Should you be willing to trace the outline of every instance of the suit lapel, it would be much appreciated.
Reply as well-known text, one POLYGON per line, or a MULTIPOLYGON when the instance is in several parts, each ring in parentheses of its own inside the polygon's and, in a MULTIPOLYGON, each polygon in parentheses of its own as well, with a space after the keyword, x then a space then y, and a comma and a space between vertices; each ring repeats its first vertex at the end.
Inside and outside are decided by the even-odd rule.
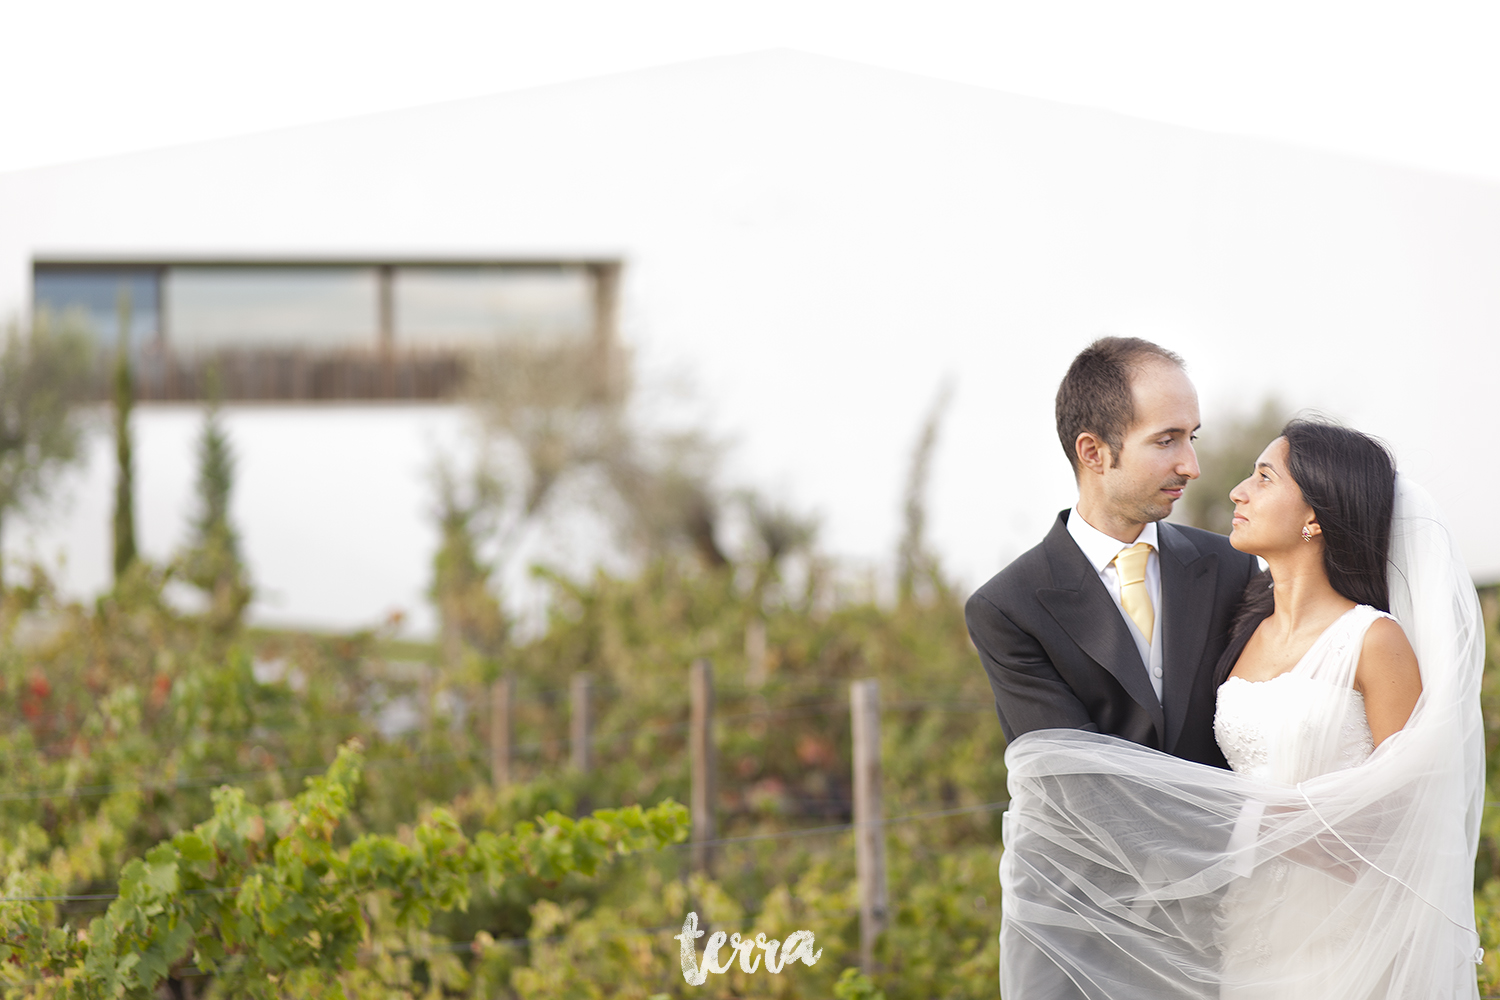
POLYGON ((1064 516, 1061 515, 1044 542, 1056 588, 1038 589, 1037 598, 1057 623, 1084 652, 1117 680, 1128 694, 1151 716, 1159 742, 1166 732, 1163 709, 1152 687, 1135 641, 1112 597, 1067 530, 1064 516))
POLYGON ((1185 534, 1166 522, 1158 522, 1161 589, 1163 694, 1167 738, 1162 748, 1171 753, 1183 729, 1196 676, 1208 637, 1218 565, 1217 554, 1202 554, 1185 534))

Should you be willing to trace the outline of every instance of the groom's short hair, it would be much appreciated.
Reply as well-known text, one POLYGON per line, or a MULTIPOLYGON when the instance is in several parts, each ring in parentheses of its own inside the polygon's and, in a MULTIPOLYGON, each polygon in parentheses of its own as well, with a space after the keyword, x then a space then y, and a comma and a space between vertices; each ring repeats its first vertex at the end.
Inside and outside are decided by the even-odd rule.
POLYGON ((1075 357, 1059 387, 1056 398, 1056 423, 1059 439, 1076 476, 1079 470, 1076 442, 1081 433, 1090 432, 1104 441, 1112 452, 1112 465, 1117 465, 1125 434, 1135 420, 1131 377, 1149 358, 1164 361, 1185 369, 1183 359, 1173 352, 1145 339, 1110 336, 1097 339, 1075 357))

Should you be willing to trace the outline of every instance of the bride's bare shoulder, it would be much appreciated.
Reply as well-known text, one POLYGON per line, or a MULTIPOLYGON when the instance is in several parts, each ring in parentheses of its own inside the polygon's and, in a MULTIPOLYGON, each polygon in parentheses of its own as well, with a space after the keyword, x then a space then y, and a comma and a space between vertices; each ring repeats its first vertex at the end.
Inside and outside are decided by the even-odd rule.
POLYGON ((1397 619, 1381 616, 1371 623, 1365 634, 1365 642, 1359 651, 1359 672, 1372 680, 1394 670, 1398 673, 1416 672, 1416 653, 1397 619))
POLYGON ((1402 626, 1393 618, 1379 616, 1371 623, 1364 636, 1361 657, 1361 667, 1367 659, 1375 665, 1386 662, 1409 660, 1412 667, 1416 666, 1415 654, 1402 626))
POLYGON ((1421 692, 1422 686, 1417 659, 1404 631, 1394 619, 1380 617, 1371 623, 1365 635, 1355 676, 1355 687, 1364 696, 1366 712, 1376 746, 1388 735, 1404 726, 1421 692))

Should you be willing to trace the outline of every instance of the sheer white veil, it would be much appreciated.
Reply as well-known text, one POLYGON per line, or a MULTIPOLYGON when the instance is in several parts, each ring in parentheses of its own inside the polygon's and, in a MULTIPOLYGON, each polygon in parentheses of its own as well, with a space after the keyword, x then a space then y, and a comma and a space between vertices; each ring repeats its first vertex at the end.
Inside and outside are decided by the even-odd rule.
MULTIPOLYGON (((1328 699, 1311 737, 1287 740, 1282 773, 1299 779, 1272 783, 1182 760, 1111 737, 1073 730, 1043 730, 1020 737, 1006 751, 1011 797, 1002 862, 1001 993, 1008 1000, 1065 997, 1117 1000, 1230 997, 1477 998, 1472 877, 1484 792, 1483 732, 1479 701, 1484 635, 1474 586, 1430 495, 1398 475, 1390 557, 1390 607, 1416 652, 1424 688, 1409 722, 1357 767, 1328 771, 1326 734, 1338 732, 1349 697, 1328 699)), ((1357 650, 1329 657, 1319 681, 1348 688, 1357 650)))

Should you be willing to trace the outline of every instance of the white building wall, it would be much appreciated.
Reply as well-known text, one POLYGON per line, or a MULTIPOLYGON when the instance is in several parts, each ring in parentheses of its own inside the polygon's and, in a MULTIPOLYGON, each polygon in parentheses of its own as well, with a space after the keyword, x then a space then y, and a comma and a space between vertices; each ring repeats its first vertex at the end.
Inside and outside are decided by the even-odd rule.
MULTIPOLYGON (((729 473, 822 512, 826 547, 856 560, 886 560, 895 546, 904 467, 924 409, 945 376, 958 385, 933 472, 932 531, 950 569, 973 585, 1036 540, 1072 492, 1051 426, 1051 397, 1070 356, 1103 332, 1149 336, 1184 354, 1201 392, 1209 436, 1215 416, 1276 391, 1293 407, 1313 406, 1390 440, 1404 469, 1426 482, 1447 507, 1476 576, 1500 578, 1500 541, 1478 499, 1500 491, 1500 469, 1476 457, 1475 432, 1492 425, 1500 353, 1500 190, 1492 185, 1147 122, 800 55, 774 54, 725 59, 84 164, 0 176, 0 310, 24 306, 31 256, 52 254, 624 257, 623 332, 654 384, 688 374, 711 425, 737 441, 729 473)), ((371 621, 425 586, 429 530, 413 509, 414 490, 353 459, 369 450, 348 438, 350 494, 393 498, 373 520, 406 539, 347 585, 343 557, 329 553, 298 567, 272 554, 298 531, 295 513, 259 500, 277 488, 251 481, 308 465, 298 447, 255 429, 256 421, 316 423, 308 411, 237 417, 250 561, 269 590, 286 594, 286 615, 343 624, 371 621), (371 594, 337 605, 318 594, 371 594)), ((420 440, 429 417, 408 410, 358 424, 374 439, 402 420, 406 439, 420 440)), ((82 504, 53 527, 55 537, 84 539, 82 504)), ((357 532, 326 524, 329 545, 354 552, 357 532)), ((174 462, 165 429, 158 462, 174 462)))

